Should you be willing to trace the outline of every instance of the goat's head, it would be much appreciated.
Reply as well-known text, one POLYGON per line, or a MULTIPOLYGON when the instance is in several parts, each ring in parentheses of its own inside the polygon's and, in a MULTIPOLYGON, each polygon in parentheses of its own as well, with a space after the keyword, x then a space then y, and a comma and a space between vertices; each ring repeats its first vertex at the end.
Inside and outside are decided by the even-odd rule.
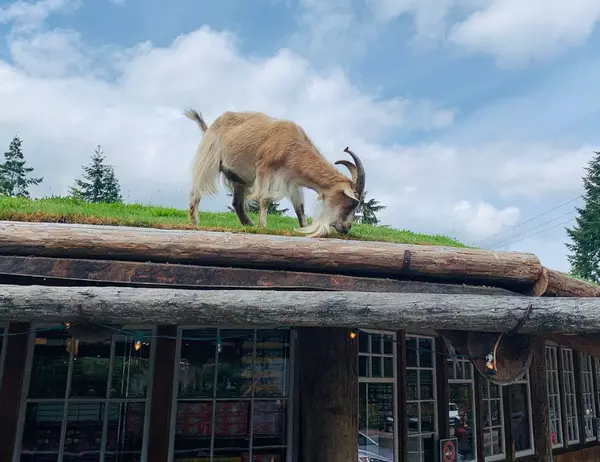
POLYGON ((331 228, 342 234, 347 234, 351 228, 355 213, 364 196, 365 180, 365 173, 363 165, 358 156, 347 147, 344 151, 349 154, 354 159, 354 163, 346 160, 339 160, 334 164, 346 166, 351 174, 351 179, 346 178, 331 185, 331 187, 320 193, 319 198, 322 202, 322 207, 316 214, 313 220, 313 224, 303 229, 310 234, 314 237, 323 236, 329 234, 331 228))

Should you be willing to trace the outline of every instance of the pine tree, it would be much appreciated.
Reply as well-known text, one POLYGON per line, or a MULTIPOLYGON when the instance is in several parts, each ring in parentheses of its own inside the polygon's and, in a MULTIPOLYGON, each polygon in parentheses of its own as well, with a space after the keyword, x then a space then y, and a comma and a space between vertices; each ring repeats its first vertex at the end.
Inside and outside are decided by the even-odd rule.
POLYGON ((70 188, 70 192, 73 197, 88 202, 105 202, 109 203, 118 202, 122 202, 119 182, 115 175, 113 166, 105 165, 104 162, 105 158, 99 144, 96 150, 92 156, 90 165, 83 167, 84 172, 83 179, 76 179, 74 186, 70 188))
POLYGON ((566 230, 573 243, 565 244, 572 253, 568 257, 572 267, 572 273, 577 276, 600 283, 600 152, 594 152, 595 156, 588 164, 586 168, 587 173, 583 180, 585 192, 583 196, 585 203, 584 208, 577 208, 576 225, 571 229, 566 230))
POLYGON ((19 137, 15 136, 9 146, 9 150, 4 153, 5 162, 0 164, 0 194, 10 196, 29 197, 30 195, 28 190, 29 186, 40 184, 44 178, 32 178, 27 176, 34 170, 32 167, 25 167, 26 162, 21 147, 22 141, 19 137))
MULTIPOLYGON (((357 222, 363 224, 377 225, 379 221, 376 215, 376 213, 386 208, 387 207, 382 205, 376 200, 372 198, 367 201, 363 200, 360 205, 358 211, 357 222)), ((365 198, 367 193, 365 192, 365 198)))

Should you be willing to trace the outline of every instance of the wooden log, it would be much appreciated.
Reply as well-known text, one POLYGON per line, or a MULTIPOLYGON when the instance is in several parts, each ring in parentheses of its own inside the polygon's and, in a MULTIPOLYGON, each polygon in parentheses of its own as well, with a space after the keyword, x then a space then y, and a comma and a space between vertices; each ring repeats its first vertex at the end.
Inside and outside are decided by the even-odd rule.
POLYGON ((300 328, 298 332, 298 343, 300 363, 300 397, 301 403, 300 410, 301 430, 302 462, 345 462, 358 460, 358 364, 357 360, 358 352, 357 342, 349 338, 350 329, 340 328, 300 328))
POLYGON ((544 296, 571 297, 600 297, 600 286, 578 279, 572 277, 564 273, 553 270, 548 270, 548 285, 544 296))
POLYGON ((118 259, 142 261, 191 263, 204 265, 288 269, 323 272, 374 274, 405 278, 417 277, 496 283, 533 285, 539 276, 543 268, 534 254, 431 246, 416 246, 376 242, 366 242, 337 239, 321 239, 220 232, 183 231, 107 226, 12 222, 2 221, 0 225, 0 254, 13 255, 82 258, 118 259))
POLYGON ((531 303, 532 309, 529 317, 520 328, 519 333, 600 332, 600 298, 572 298, 472 295, 400 294, 361 292, 346 292, 215 290, 196 291, 192 290, 141 288, 21 286, 0 285, 0 321, 42 321, 47 322, 76 321, 80 314, 108 323, 139 323, 171 325, 176 324, 278 326, 318 326, 416 330, 429 329, 501 332, 512 330, 523 318, 531 303))

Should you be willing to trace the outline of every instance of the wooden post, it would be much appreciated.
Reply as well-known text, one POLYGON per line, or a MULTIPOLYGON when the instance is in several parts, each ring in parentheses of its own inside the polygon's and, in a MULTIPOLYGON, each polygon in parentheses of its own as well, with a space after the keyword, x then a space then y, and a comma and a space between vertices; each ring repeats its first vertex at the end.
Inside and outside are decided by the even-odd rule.
POLYGON ((158 326, 156 335, 160 338, 156 338, 154 376, 152 389, 148 455, 148 461, 153 462, 163 462, 168 460, 169 442, 169 436, 171 429, 171 414, 173 387, 173 376, 175 364, 176 339, 163 337, 177 337, 177 326, 158 326))
POLYGON ((548 397, 547 382, 547 376, 545 358, 545 342, 543 338, 535 337, 533 345, 533 357, 530 372, 531 400, 532 400, 532 414, 534 434, 534 446, 538 462, 552 462, 552 448, 550 436, 548 397))
POLYGON ((345 462, 358 460, 358 339, 350 339, 350 330, 343 328, 300 328, 298 331, 301 385, 301 414, 302 462, 345 462))
POLYGON ((29 336, 27 332, 31 329, 30 324, 22 323, 10 323, 8 330, 9 336, 6 343, 6 351, 4 369, 0 386, 0 428, 0 461, 11 461, 15 448, 20 442, 15 441, 17 432, 19 413, 21 402, 23 381, 29 341, 29 336))
POLYGON ((406 367, 407 363, 406 356, 406 334, 404 330, 397 331, 396 338, 397 372, 397 394, 398 424, 397 428, 398 434, 398 445, 399 447, 397 452, 399 461, 403 461, 408 460, 408 426, 407 403, 407 372, 406 367))
POLYGON ((515 449, 514 438, 512 434, 512 427, 511 423, 512 417, 512 412, 510 400, 509 386, 502 386, 500 390, 502 394, 503 400, 504 423, 505 431, 505 435, 506 461, 511 462, 515 462, 516 458, 515 453, 515 449))
POLYGON ((487 380, 478 373, 473 368, 474 378, 475 408, 475 418, 476 424, 475 429, 476 433, 477 449, 476 458, 477 462, 485 462, 484 440, 483 423, 483 402, 481 390, 482 384, 482 380, 487 380))
MULTIPOLYGON (((437 391, 437 402, 439 421, 439 438, 444 439, 449 438, 449 395, 448 374, 447 357, 443 354, 437 354, 435 359, 436 363, 437 391)), ((435 340, 435 351, 441 353, 446 353, 446 346, 442 337, 437 337, 435 340)))

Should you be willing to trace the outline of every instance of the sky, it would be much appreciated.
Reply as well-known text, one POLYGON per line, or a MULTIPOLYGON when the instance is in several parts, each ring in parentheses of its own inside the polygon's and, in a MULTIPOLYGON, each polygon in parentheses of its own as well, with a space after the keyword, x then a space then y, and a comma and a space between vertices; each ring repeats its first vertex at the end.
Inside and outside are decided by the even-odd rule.
MULTIPOLYGON (((600 1, 594 0, 179 0, 172 2, 153 0, 21 0, 0 2, 0 144, 7 147, 14 136, 20 136, 27 161, 45 181, 31 191, 36 197, 65 194, 99 144, 120 180, 125 201, 187 208, 190 181, 190 166, 201 136, 197 126, 181 114, 189 106, 202 112, 209 124, 225 110, 254 110, 295 121, 303 127, 328 160, 347 159, 343 149, 348 145, 365 163, 368 193, 388 208, 378 214, 383 224, 400 229, 448 235, 468 244, 493 249, 533 252, 549 268, 568 271, 565 226, 572 226, 586 164, 600 148, 600 1)), ((201 211, 225 211, 230 198, 223 191, 216 197, 202 200, 201 211)), ((311 190, 306 195, 308 213, 312 210, 316 196, 311 190)))

